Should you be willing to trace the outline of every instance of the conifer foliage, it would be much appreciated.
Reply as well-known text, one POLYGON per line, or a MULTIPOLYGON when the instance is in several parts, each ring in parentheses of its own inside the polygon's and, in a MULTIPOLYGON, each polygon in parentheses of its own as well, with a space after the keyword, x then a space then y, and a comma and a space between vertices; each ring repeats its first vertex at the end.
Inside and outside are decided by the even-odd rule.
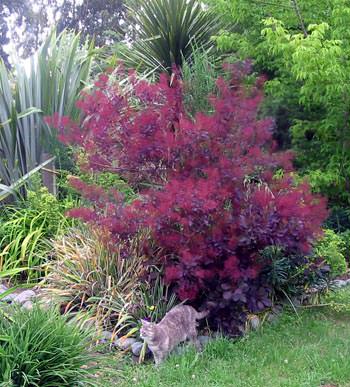
POLYGON ((293 179, 292 152, 278 152, 272 139, 273 119, 258 119, 258 110, 263 98, 262 87, 265 79, 259 78, 253 86, 244 85, 243 79, 250 71, 250 62, 227 66, 228 81, 221 78, 217 80, 219 95, 209 97, 215 113, 209 115, 198 112, 193 120, 183 110, 183 95, 181 82, 175 70, 171 78, 164 74, 156 84, 138 80, 134 74, 129 75, 133 90, 126 94, 112 76, 101 75, 93 91, 84 95, 79 104, 85 118, 78 125, 65 118, 54 117, 49 119, 51 125, 58 127, 63 141, 80 147, 85 155, 85 168, 118 173, 138 190, 139 198, 130 204, 124 204, 121 195, 113 190, 106 192, 96 186, 89 186, 75 178, 71 183, 93 203, 92 207, 72 210, 70 214, 107 230, 113 243, 124 243, 127 258, 127 240, 145 228, 151 230, 152 244, 145 245, 151 259, 153 246, 157 247, 157 263, 164 266, 165 280, 173 286, 181 300, 188 300, 198 307, 207 308, 213 311, 210 318, 215 327, 235 335, 244 309, 256 312, 270 306, 270 290, 260 274, 268 262, 262 261, 260 252, 267 246, 278 245, 290 254, 308 254, 312 241, 320 232, 320 226, 327 215, 325 199, 311 194, 307 182, 297 184, 293 179))

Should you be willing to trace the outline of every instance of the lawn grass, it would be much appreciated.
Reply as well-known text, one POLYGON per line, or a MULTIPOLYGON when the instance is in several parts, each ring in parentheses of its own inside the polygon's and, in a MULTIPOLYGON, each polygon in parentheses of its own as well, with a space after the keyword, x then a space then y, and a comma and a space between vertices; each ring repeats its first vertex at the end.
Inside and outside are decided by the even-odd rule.
MULTIPOLYGON (((329 385, 343 387, 350 387, 350 312, 337 312, 326 307, 322 307, 300 311, 300 319, 293 313, 284 313, 276 323, 267 325, 257 332, 253 332, 244 338, 235 342, 227 339, 218 339, 210 343, 201 354, 197 354, 192 348, 188 348, 183 355, 173 355, 157 370, 152 364, 140 365, 131 365, 130 361, 124 363, 119 370, 115 385, 121 386, 168 387, 223 387, 227 386, 244 387, 314 387, 329 385)), ((342 301, 348 297, 350 305, 350 290, 346 290, 339 293, 342 301)))

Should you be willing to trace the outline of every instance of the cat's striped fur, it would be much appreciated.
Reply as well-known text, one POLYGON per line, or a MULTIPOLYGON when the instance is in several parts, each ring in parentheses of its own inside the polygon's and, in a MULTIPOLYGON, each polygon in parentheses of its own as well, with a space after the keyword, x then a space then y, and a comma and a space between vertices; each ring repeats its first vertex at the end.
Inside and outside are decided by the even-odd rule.
POLYGON ((142 326, 140 332, 141 337, 143 338, 152 352, 153 353, 156 365, 160 364, 168 355, 175 346, 188 339, 194 344, 197 350, 200 350, 200 344, 197 337, 197 320, 201 319, 207 316, 208 312, 197 312, 193 307, 186 305, 178 305, 169 311, 161 321, 157 324, 142 320, 142 326))

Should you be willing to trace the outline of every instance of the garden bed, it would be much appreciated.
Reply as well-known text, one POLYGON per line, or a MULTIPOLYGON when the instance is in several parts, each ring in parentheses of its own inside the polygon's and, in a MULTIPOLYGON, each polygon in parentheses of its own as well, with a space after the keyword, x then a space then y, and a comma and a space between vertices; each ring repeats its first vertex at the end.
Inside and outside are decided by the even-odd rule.
MULTIPOLYGON (((349 41, 345 27, 350 24, 350 6, 342 0, 330 2, 298 0, 279 10, 273 4, 232 0, 193 0, 140 0, 130 1, 116 0, 115 15, 125 31, 116 31, 102 43, 98 32, 79 22, 75 31, 51 32, 33 56, 14 67, 0 59, 0 216, 0 385, 25 386, 130 386, 243 386, 350 387, 349 354, 350 286, 350 143, 345 140, 350 118, 349 41), (188 338, 204 351, 198 353, 181 342, 188 338)), ((96 16, 96 6, 67 1, 63 5, 49 0, 36 7, 0 6, 0 15, 17 29, 24 22, 38 42, 46 29, 32 28, 26 14, 42 16, 49 8, 60 31, 59 14, 79 15, 79 9, 96 16)))

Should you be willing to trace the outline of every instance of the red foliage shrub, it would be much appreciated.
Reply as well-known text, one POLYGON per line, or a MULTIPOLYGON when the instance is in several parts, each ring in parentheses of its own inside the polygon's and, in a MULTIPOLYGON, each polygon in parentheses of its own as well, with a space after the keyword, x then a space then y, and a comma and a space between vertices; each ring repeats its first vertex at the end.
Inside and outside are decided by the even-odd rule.
POLYGON ((165 279, 175 287, 179 297, 215 309, 216 324, 233 333, 232 322, 232 315, 237 316, 242 304, 255 312, 269 305, 269 290, 261 283, 259 251, 269 245, 277 245, 292 253, 307 253, 327 214, 325 200, 311 194, 307 183, 295 184, 292 175, 292 154, 288 152, 277 152, 272 137, 273 119, 258 119, 258 110, 263 98, 261 78, 249 88, 241 84, 241 79, 247 72, 244 65, 230 67, 231 81, 217 80, 220 96, 210 98, 215 111, 212 115, 197 114, 194 120, 186 116, 183 109, 181 83, 176 75, 170 80, 164 74, 158 83, 137 82, 136 77, 131 75, 132 91, 128 94, 106 76, 102 76, 91 93, 85 94, 78 105, 85 116, 80 124, 69 123, 65 117, 63 126, 55 116, 51 123, 59 127, 62 140, 77 145, 83 149, 87 157, 86 167, 99 171, 112 171, 121 175, 139 191, 140 199, 126 206, 117 192, 101 192, 100 187, 88 187, 75 179, 74 185, 95 204, 94 210, 82 209, 74 210, 73 214, 107 229, 116 243, 126 240, 143 228, 150 228, 155 245, 162 248, 161 262, 165 267, 165 279), (276 169, 284 169, 284 178, 274 178, 276 169))

